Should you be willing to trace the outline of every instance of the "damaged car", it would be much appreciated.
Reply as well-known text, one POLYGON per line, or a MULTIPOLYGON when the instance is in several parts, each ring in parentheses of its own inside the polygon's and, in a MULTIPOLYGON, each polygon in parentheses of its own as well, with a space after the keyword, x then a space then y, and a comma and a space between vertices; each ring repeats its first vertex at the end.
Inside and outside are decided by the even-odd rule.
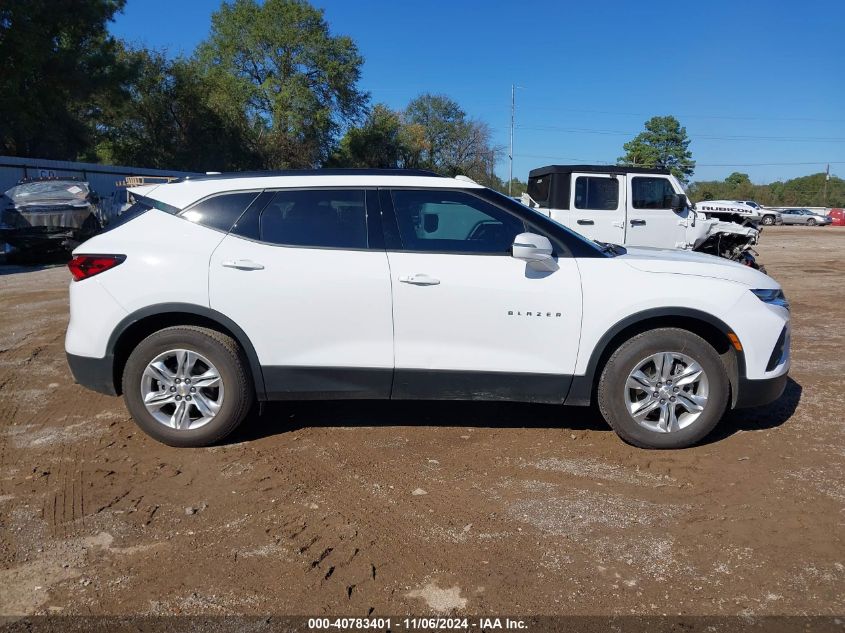
POLYGON ((758 242, 762 215, 747 205, 725 205, 721 208, 700 209, 689 202, 679 181, 665 169, 601 165, 551 165, 532 170, 529 175, 528 190, 523 196, 523 203, 536 209, 569 228, 597 242, 630 246, 692 250, 712 254, 758 268, 753 248, 758 242))
POLYGON ((99 199, 87 182, 73 179, 51 179, 23 180, 4 193, 0 205, 0 243, 5 243, 15 249, 15 256, 35 257, 68 252, 98 232, 101 227, 97 206, 99 199))

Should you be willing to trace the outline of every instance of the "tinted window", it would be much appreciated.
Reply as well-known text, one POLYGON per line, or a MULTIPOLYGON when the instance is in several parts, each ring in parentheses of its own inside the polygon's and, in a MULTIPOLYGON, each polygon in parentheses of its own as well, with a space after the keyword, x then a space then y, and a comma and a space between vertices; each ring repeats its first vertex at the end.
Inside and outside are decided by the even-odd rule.
POLYGON ((539 177, 529 178, 527 190, 528 195, 539 205, 542 207, 548 207, 550 192, 551 174, 539 177))
POLYGON ((302 190, 278 192, 260 216, 260 240, 281 245, 344 248, 367 248, 367 231, 365 205, 365 192, 361 190, 302 190))
POLYGON ((500 208, 464 192, 458 191, 414 190, 394 190, 393 201, 404 250, 464 253, 509 254, 515 237, 526 230, 521 220, 500 208))
POLYGON ((123 213, 109 220, 103 232, 110 230, 127 223, 153 208, 147 201, 139 200, 126 209, 123 213))
POLYGON ((601 177, 587 177, 581 176, 576 179, 574 205, 576 209, 603 210, 614 210, 618 209, 619 191, 619 186, 617 178, 601 177))
POLYGON ((632 207, 638 209, 667 209, 671 208, 672 197, 675 193, 669 180, 664 178, 634 177, 632 180, 632 207))
POLYGON ((258 192, 246 192, 219 195, 202 201, 182 213, 182 217, 190 221, 222 231, 228 232, 235 222, 257 196, 258 192))

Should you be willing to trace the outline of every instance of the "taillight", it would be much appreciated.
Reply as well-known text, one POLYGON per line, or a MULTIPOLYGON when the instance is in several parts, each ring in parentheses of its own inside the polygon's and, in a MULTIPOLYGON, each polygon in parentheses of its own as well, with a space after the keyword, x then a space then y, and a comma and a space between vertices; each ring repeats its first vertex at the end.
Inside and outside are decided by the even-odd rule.
POLYGON ((98 274, 114 267, 125 261, 126 255, 77 255, 68 263, 68 267, 75 281, 83 280, 98 274))

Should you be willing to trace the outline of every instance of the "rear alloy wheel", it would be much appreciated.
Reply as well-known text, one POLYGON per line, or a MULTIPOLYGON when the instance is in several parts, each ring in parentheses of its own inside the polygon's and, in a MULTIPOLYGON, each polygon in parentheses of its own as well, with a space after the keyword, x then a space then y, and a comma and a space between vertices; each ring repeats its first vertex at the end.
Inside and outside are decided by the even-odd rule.
POLYGON ((773 225, 775 222, 774 216, 769 215, 765 215, 762 221, 763 225, 773 225))
POLYGON ((218 369, 202 355, 186 349, 175 349, 164 352, 148 363, 141 379, 141 394, 145 407, 151 416, 166 427, 178 430, 187 430, 199 428, 212 421, 219 412, 223 403, 225 391, 218 369))
POLYGON ((692 445, 708 434, 722 417, 727 405, 729 384, 722 360, 710 344, 689 331, 673 328, 662 328, 640 334, 627 341, 614 352, 604 368, 598 390, 599 407, 606 420, 623 439, 637 446, 648 448, 680 448, 692 445))
POLYGON ((164 329, 147 337, 132 351, 125 368, 123 378, 123 392, 127 407, 138 425, 148 434, 160 441, 173 446, 205 446, 218 441, 232 432, 244 419, 254 400, 253 386, 246 368, 247 362, 241 349, 233 339, 217 331, 193 326, 179 326, 164 329))

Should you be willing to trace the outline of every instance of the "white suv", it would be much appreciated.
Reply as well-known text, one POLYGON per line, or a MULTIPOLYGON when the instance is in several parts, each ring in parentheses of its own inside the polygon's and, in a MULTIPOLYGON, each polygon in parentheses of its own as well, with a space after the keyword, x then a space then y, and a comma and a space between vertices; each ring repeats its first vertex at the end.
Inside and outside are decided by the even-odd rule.
POLYGON ((758 271, 714 256, 680 251, 625 248, 592 242, 520 203, 464 179, 443 178, 429 172, 392 170, 322 170, 318 171, 202 176, 132 191, 138 202, 107 230, 78 247, 71 262, 70 317, 65 348, 76 381, 99 392, 122 395, 140 428, 159 440, 177 446, 208 445, 231 433, 257 400, 365 398, 487 400, 586 405, 595 398, 604 417, 622 438, 641 447, 670 448, 687 446, 705 437, 729 407, 757 405, 777 399, 785 387, 789 362, 789 310, 778 283, 758 271))

